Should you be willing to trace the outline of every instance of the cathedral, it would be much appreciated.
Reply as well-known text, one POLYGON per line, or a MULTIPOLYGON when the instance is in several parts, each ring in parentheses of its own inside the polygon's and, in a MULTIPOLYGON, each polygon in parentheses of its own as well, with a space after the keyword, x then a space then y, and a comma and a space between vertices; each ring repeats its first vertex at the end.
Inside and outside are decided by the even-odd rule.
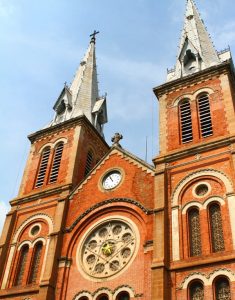
POLYGON ((10 201, 11 209, 7 214, 0 242, 0 299, 29 300, 220 300, 235 300, 235 74, 230 50, 216 51, 193 0, 187 0, 185 18, 175 67, 167 72, 167 81, 152 89, 159 102, 159 137, 160 153, 154 158, 152 166, 121 147, 122 134, 114 134, 111 147, 104 139, 104 127, 108 120, 105 96, 99 96, 96 66, 96 31, 92 34, 88 49, 78 68, 71 85, 65 84, 54 105, 54 117, 45 127, 28 136, 31 146, 17 197, 10 201))

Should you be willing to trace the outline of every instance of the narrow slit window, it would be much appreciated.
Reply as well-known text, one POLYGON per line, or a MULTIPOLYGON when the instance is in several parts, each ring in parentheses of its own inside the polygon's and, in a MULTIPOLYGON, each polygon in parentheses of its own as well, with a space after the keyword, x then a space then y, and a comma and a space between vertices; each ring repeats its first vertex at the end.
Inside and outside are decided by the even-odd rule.
POLYGON ((190 250, 190 256, 197 256, 201 255, 201 236, 200 223, 200 219, 199 210, 195 208, 193 209, 191 209, 188 214, 189 232, 190 250))
POLYGON ((61 163, 62 155, 63 153, 64 143, 60 143, 56 146, 55 150, 54 157, 51 170, 49 181, 49 183, 53 183, 57 181, 58 176, 61 163))
POLYGON ((20 251, 18 267, 17 266, 16 276, 14 284, 14 286, 18 286, 22 285, 22 283, 25 271, 25 268, 27 260, 29 248, 28 245, 24 245, 21 249, 20 251))
POLYGON ((50 155, 50 147, 46 147, 43 152, 41 158, 41 160, 39 170, 38 172, 36 181, 35 186, 37 188, 41 187, 44 184, 46 172, 48 167, 48 163, 50 155))
POLYGON ((184 99, 186 100, 181 101, 179 105, 180 118, 181 130, 181 142, 183 143, 187 143, 192 141, 193 139, 192 122, 191 109, 189 100, 188 100, 184 99))
POLYGON ((198 99, 198 107, 200 124, 201 136, 203 137, 207 137, 213 135, 212 122, 211 118, 210 103, 208 94, 202 94, 198 99))
POLYGON ((215 252, 225 251, 224 240, 223 232, 222 219, 221 212, 219 204, 215 203, 216 204, 212 204, 209 208, 210 224, 211 233, 212 247, 212 251, 215 252))
POLYGON ((41 257, 42 251, 43 246, 41 242, 39 243, 37 243, 34 250, 31 266, 29 280, 28 282, 29 284, 36 283, 38 276, 38 272, 39 270, 41 257))
POLYGON ((87 157, 85 169, 85 176, 90 172, 92 167, 93 161, 93 155, 92 151, 89 151, 87 155, 87 157))

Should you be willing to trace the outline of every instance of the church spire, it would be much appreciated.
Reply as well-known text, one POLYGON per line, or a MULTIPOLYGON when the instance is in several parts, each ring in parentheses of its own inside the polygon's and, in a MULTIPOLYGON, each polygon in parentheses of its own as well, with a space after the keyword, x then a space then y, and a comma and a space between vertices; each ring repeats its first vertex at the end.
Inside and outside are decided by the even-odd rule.
POLYGON ((168 71, 168 80, 172 80, 177 79, 210 67, 216 65, 220 64, 223 60, 223 58, 220 58, 213 44, 202 19, 193 0, 187 0, 186 11, 184 25, 181 37, 178 56, 177 57, 177 61, 175 69, 168 71))
POLYGON ((56 111, 54 119, 51 123, 50 126, 54 125, 79 116, 85 115, 86 117, 98 131, 103 137, 103 124, 107 122, 107 118, 106 97, 100 97, 99 95, 97 75, 96 60, 95 48, 96 36, 99 32, 94 31, 94 33, 90 35, 91 37, 90 43, 86 53, 84 57, 81 62, 70 87, 68 87, 66 83, 63 89, 53 108, 56 111))

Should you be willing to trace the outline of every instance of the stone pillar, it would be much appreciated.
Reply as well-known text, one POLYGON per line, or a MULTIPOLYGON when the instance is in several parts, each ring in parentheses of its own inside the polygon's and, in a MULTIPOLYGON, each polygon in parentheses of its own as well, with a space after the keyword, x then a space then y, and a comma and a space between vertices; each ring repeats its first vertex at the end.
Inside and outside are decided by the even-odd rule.
POLYGON ((167 294, 167 274, 165 266, 166 260, 166 246, 167 248, 166 239, 166 230, 167 210, 166 199, 165 195, 166 183, 165 167, 163 164, 161 167, 157 167, 157 171, 155 179, 155 205, 154 232, 153 241, 154 249, 153 253, 152 272, 152 300, 161 300, 168 299, 167 294))
POLYGON ((2 266, 0 269, 0 279, 4 274, 5 283, 6 284, 7 282, 9 271, 11 264, 11 260, 9 257, 7 260, 7 251, 10 247, 10 239, 12 235, 12 231, 15 223, 16 213, 16 211, 10 211, 6 216, 6 217, 0 240, 0 265, 2 266), (7 264, 6 269, 4 270, 4 266, 6 262, 7 264))
POLYGON ((66 202, 64 198, 59 200, 58 199, 57 207, 55 212, 54 223, 54 230, 50 235, 49 242, 47 250, 45 266, 46 266, 43 271, 40 282, 39 298, 37 299, 44 300, 51 300, 55 299, 55 291, 57 275, 58 261, 59 254, 61 245, 61 238, 62 240, 61 230, 64 218, 65 206, 66 202))

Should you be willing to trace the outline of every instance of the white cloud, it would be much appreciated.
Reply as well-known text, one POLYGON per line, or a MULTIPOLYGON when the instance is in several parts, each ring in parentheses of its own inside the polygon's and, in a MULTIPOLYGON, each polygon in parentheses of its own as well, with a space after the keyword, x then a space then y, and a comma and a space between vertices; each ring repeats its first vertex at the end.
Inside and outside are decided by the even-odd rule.
POLYGON ((11 4, 7 3, 7 1, 0 1, 0 17, 3 18, 7 18, 11 16, 12 16, 15 11, 15 6, 14 6, 11 4))

